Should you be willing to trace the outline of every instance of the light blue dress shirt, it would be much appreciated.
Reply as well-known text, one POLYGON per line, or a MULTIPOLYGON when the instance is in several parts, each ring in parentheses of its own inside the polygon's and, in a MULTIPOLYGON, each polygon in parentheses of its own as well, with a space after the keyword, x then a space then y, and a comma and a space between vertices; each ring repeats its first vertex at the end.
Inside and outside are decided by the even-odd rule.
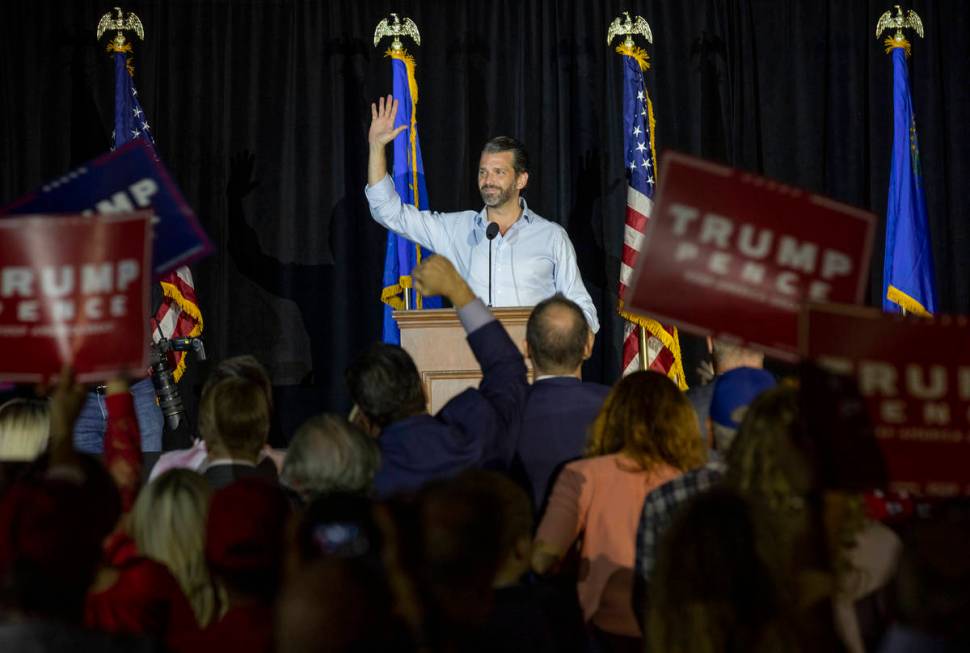
MULTIPOLYGON (((596 310, 579 274, 575 252, 567 233, 562 227, 541 217, 529 210, 524 199, 520 198, 523 214, 504 235, 498 234, 492 242, 492 303, 493 307, 532 306, 559 292, 580 306, 593 332, 600 330, 596 310)), ((402 203, 389 175, 365 190, 372 217, 383 226, 449 259, 477 296, 487 301, 489 276, 489 242, 485 236, 487 218, 485 210, 444 213, 417 210, 413 205, 402 203)))

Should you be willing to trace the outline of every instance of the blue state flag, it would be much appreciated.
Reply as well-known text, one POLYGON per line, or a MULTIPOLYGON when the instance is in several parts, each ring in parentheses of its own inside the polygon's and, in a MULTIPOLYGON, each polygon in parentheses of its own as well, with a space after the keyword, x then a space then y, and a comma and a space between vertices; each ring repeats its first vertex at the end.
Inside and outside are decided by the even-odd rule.
POLYGON ((894 75, 893 98, 894 124, 891 169, 888 198, 884 271, 883 309, 888 312, 899 312, 904 309, 908 313, 927 315, 936 313, 936 296, 933 258, 922 179, 917 133, 908 79, 908 73, 904 48, 898 47, 892 50, 894 75))
MULTIPOLYGON (((392 58, 393 96, 400 102, 394 126, 407 125, 406 129, 395 138, 394 145, 393 179, 396 190, 404 203, 409 203, 422 210, 428 207, 427 192, 416 119, 417 89, 413 60, 406 52, 391 52, 387 54, 392 58)), ((442 304, 440 297, 423 297, 411 289, 411 271, 415 266, 433 253, 398 235, 389 231, 384 267, 382 300, 384 304, 383 329, 383 342, 400 344, 400 332, 392 316, 392 310, 405 308, 404 293, 410 293, 410 304, 412 308, 440 308, 442 304)))

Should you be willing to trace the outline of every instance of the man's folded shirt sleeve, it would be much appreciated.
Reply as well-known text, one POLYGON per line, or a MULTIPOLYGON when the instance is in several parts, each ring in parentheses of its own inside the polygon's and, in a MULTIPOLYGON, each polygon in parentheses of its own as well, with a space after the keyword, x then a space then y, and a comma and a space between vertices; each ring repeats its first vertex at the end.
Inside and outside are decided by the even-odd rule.
POLYGON ((480 298, 476 298, 456 311, 465 330, 466 334, 471 334, 487 324, 491 322, 495 321, 495 317, 480 298))

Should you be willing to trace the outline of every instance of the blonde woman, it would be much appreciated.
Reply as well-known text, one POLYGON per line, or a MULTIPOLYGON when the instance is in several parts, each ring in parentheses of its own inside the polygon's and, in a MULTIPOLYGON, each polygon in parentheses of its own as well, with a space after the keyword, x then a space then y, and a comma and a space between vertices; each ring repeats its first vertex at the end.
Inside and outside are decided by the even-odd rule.
POLYGON ((48 442, 50 421, 48 401, 44 400, 17 398, 6 402, 0 408, 0 461, 32 461, 45 450, 48 442))
POLYGON ((642 650, 639 625, 633 614, 631 600, 636 531, 646 493, 686 471, 704 463, 705 455, 697 420, 689 401, 673 382, 656 372, 638 372, 625 377, 612 389, 594 423, 584 459, 568 464, 555 482, 546 512, 538 528, 532 560, 534 571, 545 574, 562 559, 581 536, 580 571, 577 589, 585 620, 591 624, 604 651, 642 650))
POLYGON ((204 558, 205 528, 211 490, 204 478, 195 472, 182 469, 172 469, 157 478, 142 489, 132 511, 130 530, 140 553, 165 565, 177 580, 190 604, 201 629, 218 619, 223 601, 210 575, 204 558))

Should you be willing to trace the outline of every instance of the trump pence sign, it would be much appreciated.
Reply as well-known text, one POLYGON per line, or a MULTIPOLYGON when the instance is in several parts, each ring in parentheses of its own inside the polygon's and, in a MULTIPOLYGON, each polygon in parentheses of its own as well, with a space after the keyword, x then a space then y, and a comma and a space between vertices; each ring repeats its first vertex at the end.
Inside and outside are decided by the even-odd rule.
POLYGON ((860 303, 867 278, 875 215, 771 180, 677 153, 668 153, 664 158, 655 205, 640 249, 635 276, 624 301, 629 310, 693 331, 761 348, 782 358, 794 361, 798 352, 798 315, 802 301, 860 303))
POLYGON ((937 318, 933 320, 884 314, 874 309, 846 306, 810 306, 804 310, 801 329, 803 357, 828 374, 850 379, 853 390, 812 409, 837 414, 848 414, 853 393, 865 405, 869 424, 882 454, 889 483, 893 488, 927 496, 970 495, 970 346, 970 325, 967 318, 937 318))
POLYGON ((73 366, 80 381, 100 381, 122 373, 144 374, 148 366, 148 326, 152 246, 150 210, 132 213, 100 216, 26 216, 0 220, 0 379, 21 382, 39 382, 52 378, 65 363, 73 366))
POLYGON ((144 138, 137 138, 111 152, 89 162, 27 195, 0 210, 0 214, 41 214, 78 213, 86 215, 126 213, 150 208, 154 214, 153 257, 150 261, 157 277, 211 253, 212 245, 181 193, 166 170, 144 138))

